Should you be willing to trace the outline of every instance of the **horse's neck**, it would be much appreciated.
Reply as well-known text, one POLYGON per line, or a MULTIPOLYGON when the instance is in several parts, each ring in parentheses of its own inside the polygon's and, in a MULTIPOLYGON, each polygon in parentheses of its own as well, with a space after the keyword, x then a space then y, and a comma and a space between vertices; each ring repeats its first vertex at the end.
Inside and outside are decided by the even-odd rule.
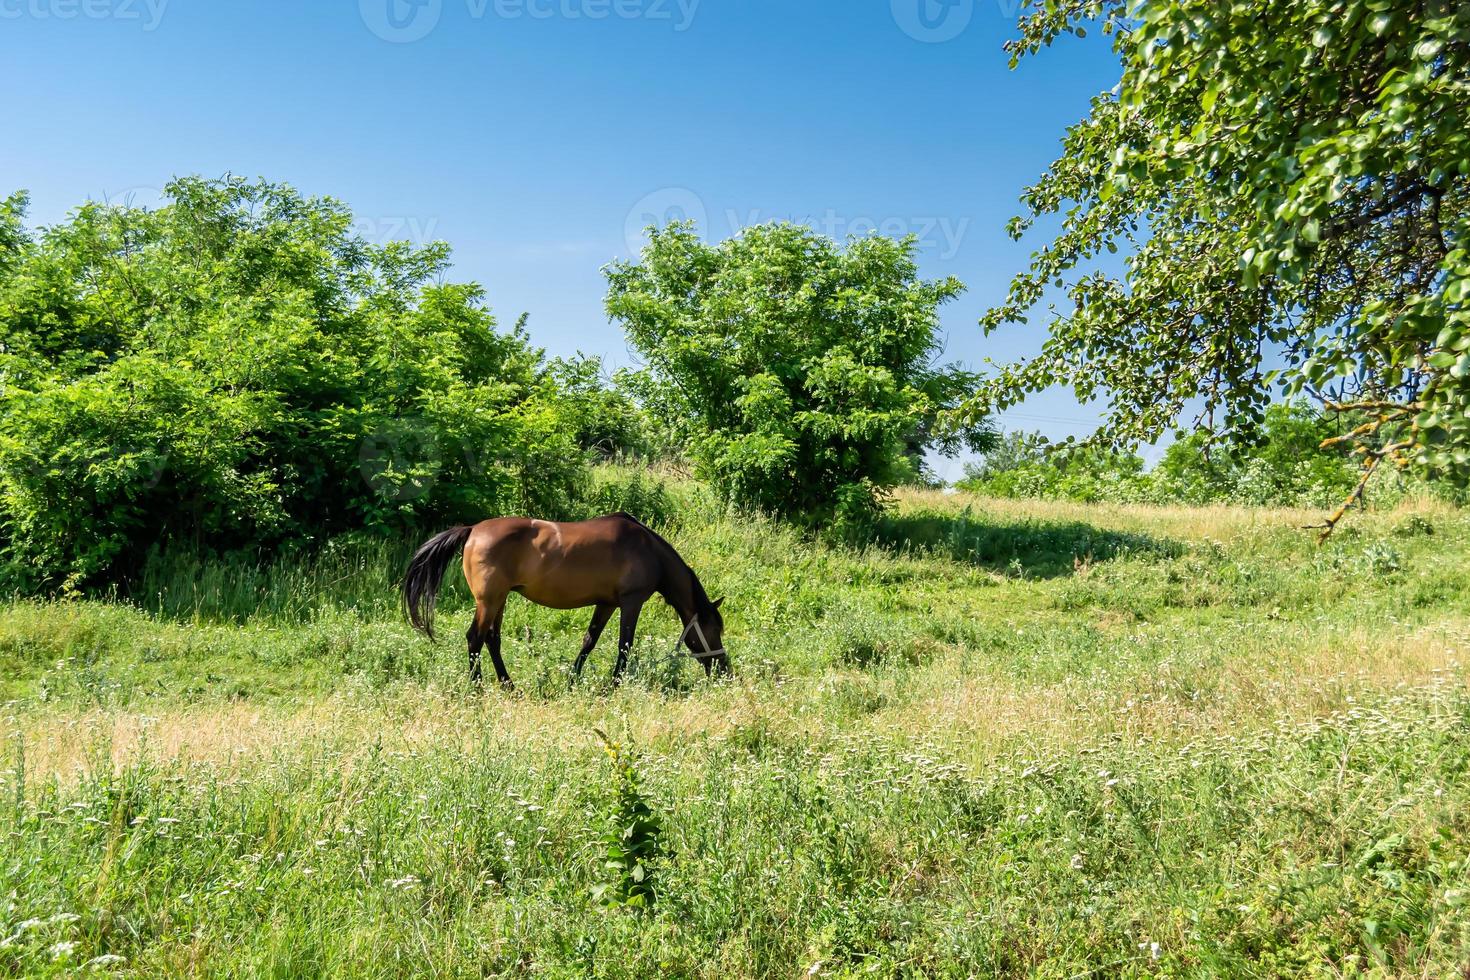
POLYGON ((693 573, 673 551, 672 546, 665 544, 662 559, 662 571, 659 591, 679 615, 682 621, 686 623, 694 615, 696 607, 696 588, 693 573))

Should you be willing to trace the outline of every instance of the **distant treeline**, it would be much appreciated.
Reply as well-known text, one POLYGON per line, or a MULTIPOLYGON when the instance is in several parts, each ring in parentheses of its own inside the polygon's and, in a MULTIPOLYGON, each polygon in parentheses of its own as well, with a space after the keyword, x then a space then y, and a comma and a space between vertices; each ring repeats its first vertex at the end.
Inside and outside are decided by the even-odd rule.
MULTIPOLYGON (((1361 459, 1342 443, 1323 445, 1343 434, 1353 421, 1348 415, 1319 413, 1305 402, 1274 404, 1265 411, 1263 423, 1252 438, 1212 439, 1202 433, 1190 434, 1172 443, 1152 469, 1137 452, 1050 444, 1039 434, 1016 431, 1006 433, 978 462, 967 464, 959 488, 987 496, 1078 501, 1201 505, 1219 503, 1260 506, 1332 507, 1346 498, 1362 477, 1361 459)), ((1368 502, 1388 503, 1409 495, 1433 495, 1457 502, 1463 494, 1443 484, 1431 484, 1403 473, 1384 470, 1377 475, 1366 494, 1368 502)))

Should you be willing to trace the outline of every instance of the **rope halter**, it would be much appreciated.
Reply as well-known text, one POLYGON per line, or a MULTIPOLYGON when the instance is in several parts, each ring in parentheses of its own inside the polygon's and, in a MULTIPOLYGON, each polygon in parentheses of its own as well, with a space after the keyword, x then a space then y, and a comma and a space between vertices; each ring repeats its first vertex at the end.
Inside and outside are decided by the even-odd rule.
POLYGON ((692 628, 705 652, 701 654, 693 652, 679 655, 690 657, 702 661, 724 656, 726 652, 724 648, 712 649, 698 621, 697 613, 692 616, 675 645, 675 653, 678 653, 679 646, 687 641, 692 628))

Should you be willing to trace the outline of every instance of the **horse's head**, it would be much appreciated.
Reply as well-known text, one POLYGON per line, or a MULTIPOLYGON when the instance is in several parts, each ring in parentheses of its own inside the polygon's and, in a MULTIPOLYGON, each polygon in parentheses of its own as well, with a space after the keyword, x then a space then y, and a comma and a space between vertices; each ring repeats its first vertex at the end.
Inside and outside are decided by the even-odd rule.
POLYGON ((711 673, 713 667, 717 666, 722 674, 730 672, 730 662, 728 654, 724 650, 723 632, 724 626, 720 608, 725 600, 721 598, 696 611, 694 617, 685 633, 684 640, 690 652, 704 664, 707 674, 711 673))

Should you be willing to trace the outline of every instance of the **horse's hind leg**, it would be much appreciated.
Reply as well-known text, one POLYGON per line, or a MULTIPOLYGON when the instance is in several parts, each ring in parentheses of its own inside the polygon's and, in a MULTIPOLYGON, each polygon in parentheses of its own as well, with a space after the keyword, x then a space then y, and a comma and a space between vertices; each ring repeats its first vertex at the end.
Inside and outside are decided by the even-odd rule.
POLYGON ((501 623, 507 596, 501 595, 498 599, 478 600, 474 618, 467 634, 471 682, 477 686, 482 685, 481 650, 488 644, 491 660, 500 684, 508 689, 513 689, 501 655, 501 623))
POLYGON ((500 684, 507 691, 514 690, 514 686, 509 675, 501 655, 501 630, 503 615, 507 596, 501 595, 496 602, 481 607, 481 613, 487 618, 481 622, 488 622, 486 633, 486 641, 489 647, 490 656, 500 684))
POLYGON ((580 677, 587 658, 598 642, 611 616, 617 607, 611 604, 601 604, 596 607, 572 671, 573 679, 580 677))
POLYGON ((479 616, 478 609, 466 634, 468 646, 469 675, 471 683, 477 687, 482 684, 481 651, 484 645, 485 639, 479 628, 479 616))

